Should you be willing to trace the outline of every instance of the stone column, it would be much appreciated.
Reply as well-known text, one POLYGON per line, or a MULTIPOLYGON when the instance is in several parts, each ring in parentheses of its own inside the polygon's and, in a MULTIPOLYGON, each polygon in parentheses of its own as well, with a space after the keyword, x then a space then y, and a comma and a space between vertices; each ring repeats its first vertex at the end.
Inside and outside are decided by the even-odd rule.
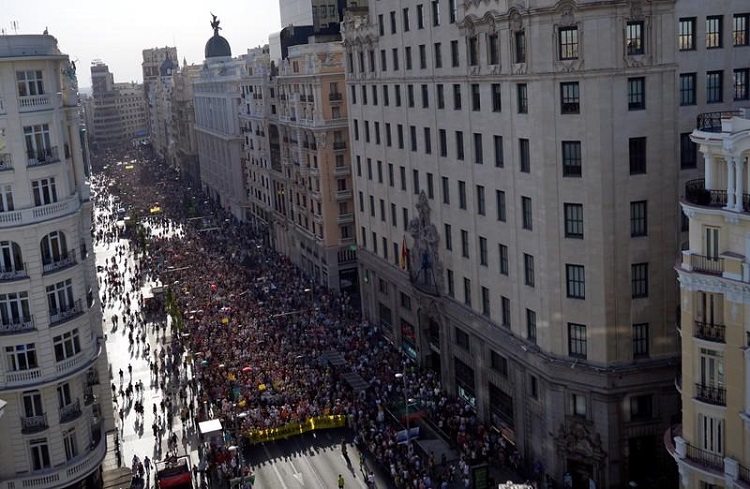
POLYGON ((731 158, 726 159, 727 171, 727 187, 726 191, 727 195, 727 203, 725 209, 730 210, 734 210, 735 206, 735 181, 734 160, 731 158))
POLYGON ((714 180, 714 175, 713 160, 710 152, 706 151, 704 154, 704 162, 705 184, 705 189, 709 190, 713 190, 714 180))
POLYGON ((735 209, 738 213, 743 211, 744 190, 743 173, 743 164, 740 158, 735 155, 733 155, 730 157, 733 162, 735 171, 735 209))

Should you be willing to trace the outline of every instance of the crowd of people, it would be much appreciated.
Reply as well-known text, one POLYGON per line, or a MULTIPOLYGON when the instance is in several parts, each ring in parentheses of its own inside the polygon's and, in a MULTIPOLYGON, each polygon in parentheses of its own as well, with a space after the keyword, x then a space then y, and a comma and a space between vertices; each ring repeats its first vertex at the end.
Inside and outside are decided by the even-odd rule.
MULTIPOLYGON (((152 233, 149 240, 135 241, 140 259, 134 266, 134 276, 164 284, 178 305, 169 322, 173 328, 168 355, 158 368, 179 379, 180 362, 191 363, 192 381, 187 384, 196 411, 182 414, 197 421, 219 416, 238 428, 235 433, 243 434, 329 414, 346 415, 360 449, 391 475, 396 486, 415 489, 447 487, 451 481, 463 481, 468 486, 470 465, 481 462, 523 470, 525 464, 511 443, 480 422, 471 406, 443 391, 437 375, 416 365, 384 337, 378 325, 363 320, 347 295, 333 293, 315 282, 286 257, 269 248, 265 228, 240 221, 182 182, 174 171, 141 155, 133 169, 111 164, 105 173, 117 185, 112 189, 131 213, 146 217, 155 205, 163 212, 147 220, 161 229, 177 226, 181 232, 152 233), (414 443, 398 443, 397 434, 403 428, 387 412, 406 398, 416 399, 436 425, 450 438, 461 458, 454 465, 414 448, 414 443), (370 385, 366 390, 354 391, 341 376, 354 371, 370 385), (345 366, 334 366, 324 360, 323 353, 335 349, 345 360, 345 366), (395 373, 403 373, 403 380, 395 381, 395 373)), ((214 446, 208 463, 221 464, 231 477, 234 457, 214 446)), ((136 343, 140 324, 128 316, 122 320, 135 327, 136 343)))

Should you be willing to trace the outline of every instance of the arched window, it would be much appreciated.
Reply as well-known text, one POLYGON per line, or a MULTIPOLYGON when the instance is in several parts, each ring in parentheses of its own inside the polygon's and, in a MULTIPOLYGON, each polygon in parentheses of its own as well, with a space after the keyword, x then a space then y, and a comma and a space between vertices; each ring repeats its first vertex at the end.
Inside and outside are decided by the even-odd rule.
POLYGON ((6 274, 12 274, 18 271, 24 270, 25 269, 20 246, 16 243, 11 241, 0 241, 0 279, 6 274))
POLYGON ((59 231, 53 231, 47 235, 41 240, 40 249, 43 265, 48 265, 59 262, 68 258, 68 250, 65 235, 59 231))

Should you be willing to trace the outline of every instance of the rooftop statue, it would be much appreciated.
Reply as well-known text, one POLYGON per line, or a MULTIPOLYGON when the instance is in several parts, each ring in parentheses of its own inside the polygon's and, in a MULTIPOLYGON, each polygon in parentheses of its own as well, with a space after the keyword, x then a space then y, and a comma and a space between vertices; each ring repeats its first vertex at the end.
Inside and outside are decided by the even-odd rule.
POLYGON ((211 13, 213 19, 210 24, 214 31, 218 33, 218 29, 219 30, 222 28, 219 26, 220 22, 217 18, 217 16, 211 13))

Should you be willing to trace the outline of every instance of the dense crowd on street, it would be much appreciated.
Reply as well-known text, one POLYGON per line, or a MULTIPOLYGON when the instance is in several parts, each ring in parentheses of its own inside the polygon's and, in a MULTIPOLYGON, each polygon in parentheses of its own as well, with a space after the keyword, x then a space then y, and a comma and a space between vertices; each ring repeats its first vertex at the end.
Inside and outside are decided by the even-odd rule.
MULTIPOLYGON (((139 162, 130 171, 112 161, 97 181, 99 188, 109 188, 133 214, 144 216, 141 221, 171 232, 155 232, 144 242, 130 241, 140 259, 133 263, 118 259, 116 265, 130 267, 133 278, 165 284, 175 296, 182 318, 182 331, 171 331, 171 342, 153 350, 145 344, 145 321, 128 310, 119 321, 132 333, 131 344, 141 341, 143 354, 154 357, 156 379, 167 387, 173 381, 178 397, 165 413, 177 410, 188 424, 217 416, 241 427, 240 433, 275 427, 319 415, 344 414, 355 433, 355 442, 368 457, 389 472, 396 486, 415 489, 447 487, 449 481, 462 481, 468 488, 469 466, 482 461, 523 470, 524 462, 511 444, 479 421, 472 407, 445 392, 433 372, 419 368, 384 337, 379 326, 362 319, 357 307, 346 294, 335 294, 322 287, 287 259, 268 246, 264 228, 238 221, 195 189, 189 188, 172 169, 139 155, 139 162), (450 438, 460 455, 460 462, 450 465, 395 439, 399 425, 390 419, 387 410, 407 398, 416 399, 432 421, 450 438), (369 388, 356 393, 340 375, 354 371, 369 383, 369 388), (337 368, 322 360, 321 354, 334 349, 344 357, 346 365, 337 368), (162 212, 151 216, 149 210, 157 205, 162 212), (396 373, 404 373, 404 380, 395 380, 396 373)), ((235 458, 224 449, 212 448, 209 465, 222 465, 228 475, 236 475, 235 458)), ((112 278, 102 284, 106 300, 120 292, 120 279, 114 271, 107 271, 112 278)), ((117 239, 118 228, 110 226, 98 239, 117 239)), ((142 306, 143 297, 135 292, 127 299, 135 302, 132 312, 142 306)))

